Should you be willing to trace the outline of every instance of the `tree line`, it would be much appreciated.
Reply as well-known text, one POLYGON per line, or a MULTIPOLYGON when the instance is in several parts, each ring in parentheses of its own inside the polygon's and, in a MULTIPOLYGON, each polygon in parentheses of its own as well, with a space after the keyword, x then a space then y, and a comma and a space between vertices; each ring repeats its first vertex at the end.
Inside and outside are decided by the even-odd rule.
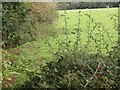
POLYGON ((58 5, 58 9, 62 10, 67 9, 67 10, 74 9, 81 9, 90 8, 88 9, 97 8, 106 8, 119 7, 119 3, 117 2, 65 2, 67 3, 63 2, 59 2, 57 3, 58 5))

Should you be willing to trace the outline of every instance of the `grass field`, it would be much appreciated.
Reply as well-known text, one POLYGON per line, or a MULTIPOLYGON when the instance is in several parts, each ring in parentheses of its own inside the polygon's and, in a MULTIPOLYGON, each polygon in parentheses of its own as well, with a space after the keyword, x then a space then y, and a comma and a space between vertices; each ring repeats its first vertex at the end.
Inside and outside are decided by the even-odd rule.
MULTIPOLYGON (((80 28, 82 32, 81 37, 81 42, 82 46, 85 46, 88 37, 87 36, 91 29, 92 30, 94 26, 94 23, 91 23, 90 28, 88 31, 88 26, 87 28, 89 21, 88 23, 89 19, 86 15, 86 14, 90 15, 93 19, 94 22, 97 22, 101 24, 104 28, 104 30, 102 29, 99 30, 98 28, 93 31, 92 34, 93 32, 95 39, 97 36, 97 40, 100 40, 101 39, 101 35, 98 35, 101 33, 104 37, 105 38, 104 41, 108 42, 109 46, 108 46, 110 50, 111 46, 114 46, 113 42, 114 43, 118 39, 117 35, 117 31, 115 31, 114 26, 114 20, 113 20, 110 18, 114 15, 118 15, 118 9, 116 8, 104 8, 102 9, 91 9, 87 10, 89 9, 77 10, 67 10, 66 13, 66 17, 68 17, 67 22, 67 29, 69 29, 69 34, 68 36, 69 40, 74 41, 74 42, 71 43, 74 43, 75 41, 75 37, 76 36, 71 33, 71 32, 75 32, 75 28, 77 27, 78 21, 78 12, 81 11, 80 22, 80 28), (109 33, 109 37, 108 35, 109 33)), ((65 21, 64 19, 65 17, 61 15, 64 15, 64 11, 59 11, 60 16, 59 23, 59 27, 64 27, 65 25, 65 21)), ((95 47, 95 43, 91 40, 90 47, 91 45, 90 49, 94 51, 95 47)), ((64 35, 60 35, 60 36, 63 40, 64 35)), ((103 48, 102 50, 104 51, 105 49, 103 48)), ((117 20, 116 22, 118 22, 117 20)), ((104 47, 103 45, 102 47, 104 47)))
MULTIPOLYGON (((81 45, 83 48, 86 43, 87 39, 87 33, 89 32, 86 26, 87 24, 88 18, 84 15, 86 14, 90 14, 91 11, 91 16, 95 19, 93 20, 97 22, 101 22, 101 23, 104 27, 105 28, 104 31, 98 31, 97 29, 93 32, 95 36, 93 37, 101 39, 101 36, 96 34, 102 32, 103 33, 105 40, 108 44, 110 46, 108 46, 111 50, 111 46, 112 46, 115 44, 112 42, 117 41, 117 31, 114 30, 113 24, 114 24, 112 20, 110 19, 112 15, 117 14, 118 14, 118 9, 116 8, 112 8, 106 9, 106 8, 104 9, 96 9, 90 10, 86 9, 82 10, 67 10, 67 17, 69 17, 68 21, 68 25, 67 27, 69 31, 68 38, 72 43, 73 45, 76 39, 76 38, 75 34, 70 33, 73 32, 75 32, 74 27, 75 29, 77 22, 78 24, 78 14, 76 14, 80 11, 82 11, 81 16, 82 14, 81 21, 81 25, 80 27, 82 31, 81 38, 81 45), (107 35, 108 32, 112 38, 111 39, 112 43, 110 43, 110 41, 107 35)), ((47 38, 47 39, 51 44, 53 46, 49 47, 46 45, 45 44, 46 40, 44 39, 39 39, 35 41, 31 42, 27 42, 27 43, 18 47, 19 48, 21 49, 21 54, 17 56, 19 59, 24 60, 25 57, 27 61, 32 59, 37 60, 42 60, 42 62, 47 62, 51 60, 52 60, 52 56, 49 52, 49 49, 51 49, 54 53, 56 49, 57 51, 58 46, 56 44, 56 40, 51 37, 47 38)), ((64 41, 65 39, 65 35, 60 31, 65 32, 61 29, 64 27, 64 17, 60 15, 64 13, 64 11, 59 11, 60 17, 58 23, 58 30, 60 30, 59 37, 58 37, 59 39, 64 41)), ((91 40, 90 46, 90 50, 95 51, 95 43, 91 40)), ((106 53, 104 47, 103 49, 103 53, 106 53)), ((92 25, 91 27, 93 27, 92 25)))
MULTIPOLYGON (((78 22, 78 12, 81 11, 81 16, 82 14, 81 20, 81 24, 82 24, 81 28, 86 29, 86 23, 87 25, 86 21, 89 19, 84 15, 87 14, 91 14, 91 15, 95 20, 96 21, 101 22, 105 27, 105 29, 109 29, 108 30, 113 28, 114 27, 110 24, 112 24, 112 20, 110 18, 113 16, 111 15, 117 14, 118 16, 118 9, 117 8, 113 8, 107 9, 109 8, 105 8, 101 9, 90 9, 76 10, 69 10, 65 11, 67 12, 67 17, 69 17, 68 22, 68 27, 71 31, 72 30, 76 27, 76 25, 78 22)), ((63 21, 64 23, 64 17, 61 17, 59 23, 60 27, 63 27, 64 25, 63 21)), ((62 14, 64 14, 64 11, 59 11, 60 16, 62 14)))

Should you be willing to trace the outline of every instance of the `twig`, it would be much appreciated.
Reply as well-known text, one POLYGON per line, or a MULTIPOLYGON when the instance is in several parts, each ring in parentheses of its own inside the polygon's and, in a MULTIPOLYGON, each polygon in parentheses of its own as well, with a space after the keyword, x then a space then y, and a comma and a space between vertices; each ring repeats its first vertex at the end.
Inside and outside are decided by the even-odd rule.
POLYGON ((83 86, 86 87, 94 77, 98 71, 100 66, 101 66, 101 62, 100 61, 93 75, 90 79, 88 82, 87 80, 87 83, 83 86))

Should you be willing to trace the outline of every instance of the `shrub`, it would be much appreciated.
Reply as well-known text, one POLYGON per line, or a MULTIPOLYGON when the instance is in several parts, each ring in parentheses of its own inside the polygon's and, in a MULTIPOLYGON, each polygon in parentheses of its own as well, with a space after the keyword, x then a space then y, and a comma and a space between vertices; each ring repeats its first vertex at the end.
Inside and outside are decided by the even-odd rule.
POLYGON ((31 21, 33 26, 34 22, 35 24, 36 22, 35 29, 31 30, 33 31, 32 34, 35 38, 48 37, 57 34, 57 31, 55 27, 57 19, 58 19, 58 12, 56 11, 57 7, 55 3, 45 2, 41 2, 37 3, 31 3, 31 7, 32 11, 30 15, 30 16, 32 19, 31 21))
MULTIPOLYGON (((114 51, 110 53, 107 46, 107 43, 105 43, 103 47, 107 50, 108 54, 103 54, 101 50, 101 47, 99 47, 100 40, 93 39, 95 41, 96 45, 95 51, 96 49, 97 51, 98 52, 94 51, 95 52, 89 51, 89 45, 90 39, 92 39, 92 34, 93 34, 92 30, 94 30, 94 28, 90 29, 91 24, 95 23, 90 15, 87 15, 89 19, 88 23, 88 27, 87 25, 89 31, 91 30, 90 34, 89 32, 87 37, 88 41, 85 47, 81 48, 80 47, 80 30, 81 30, 79 26, 80 26, 80 11, 79 13, 79 17, 78 26, 76 29, 76 39, 74 44, 70 44, 68 37, 67 20, 66 11, 64 17, 65 22, 65 26, 64 29, 65 33, 65 37, 64 41, 57 39, 60 41, 57 41, 58 49, 59 50, 54 51, 51 47, 49 51, 53 51, 52 54, 54 58, 52 59, 54 60, 46 64, 47 65, 40 68, 40 69, 35 72, 28 73, 28 75, 30 79, 24 86, 25 87, 29 87, 29 84, 33 89, 34 87, 39 88, 79 88, 83 87, 98 88, 116 88, 118 87, 118 83, 116 80, 118 77, 117 69, 118 67, 117 61, 115 57, 116 57, 120 56, 117 54, 119 54, 117 49, 114 49, 114 51)), ((96 25, 95 28, 98 29, 102 25, 97 22, 99 24, 94 24, 96 25)), ((52 46, 51 45, 47 39, 48 46, 52 46)), ((100 35, 103 38, 105 37, 101 35, 100 35)), ((104 40, 104 39, 101 40, 105 41, 104 40)), ((103 29, 105 28, 100 28, 103 29)))
MULTIPOLYGON (((38 23, 40 24, 38 25, 44 25, 44 24, 49 26, 51 25, 53 27, 51 24, 53 24, 57 18, 57 12, 55 11, 56 9, 56 4, 52 3, 30 3, 14 2, 5 2, 1 4, 3 4, 3 8, 2 13, 3 13, 2 18, 2 24, 3 28, 2 33, 2 38, 4 43, 3 48, 7 48, 16 47, 18 45, 20 45, 28 41, 31 41, 35 39, 38 35, 36 34, 43 31, 40 30, 36 30, 38 23)), ((41 28, 43 27, 38 27, 41 28)))
POLYGON ((23 3, 17 2, 18 3, 14 2, 3 2, 2 5, 3 9, 2 10, 3 15, 2 16, 2 28, 3 26, 2 34, 2 39, 5 45, 5 49, 6 48, 14 47, 19 44, 19 40, 21 39, 19 33, 17 33, 21 30, 20 28, 22 23, 25 23, 26 21, 27 14, 30 12, 28 5, 23 3))
MULTIPOLYGON (((117 86, 117 80, 116 82, 117 76, 117 72, 116 68, 117 64, 112 62, 110 58, 101 56, 96 54, 92 55, 93 54, 88 54, 85 52, 80 51, 77 55, 79 57, 75 58, 75 54, 73 52, 69 52, 65 53, 62 55, 58 57, 58 59, 51 62, 47 63, 47 65, 43 67, 42 68, 40 71, 42 70, 42 73, 32 74, 34 73, 29 73, 29 77, 31 78, 31 81, 29 81, 33 87, 40 88, 79 88, 83 87, 100 88, 116 88, 117 86)), ((28 84, 29 83, 25 84, 28 85, 28 84)))
POLYGON ((22 53, 21 49, 17 48, 9 50, 3 50, 2 53, 2 88, 12 88, 16 87, 17 88, 22 84, 24 84, 24 82, 29 80, 28 76, 26 74, 35 70, 36 70, 37 66, 33 66, 35 65, 37 60, 31 59, 27 60, 29 59, 25 59, 27 58, 24 56, 20 58, 17 57, 21 54, 21 51, 22 53))
POLYGON ((56 20, 58 13, 56 11, 56 7, 57 7, 55 3, 41 2, 37 3, 32 3, 31 7, 32 9, 32 15, 35 15, 32 17, 37 19, 33 22, 39 21, 37 22, 41 23, 50 24, 54 22, 56 20))
POLYGON ((12 67, 14 60, 13 56, 11 56, 9 51, 4 51, 3 49, 2 54, 2 88, 11 88, 13 83, 16 81, 16 76, 17 72, 14 72, 13 68, 12 67))

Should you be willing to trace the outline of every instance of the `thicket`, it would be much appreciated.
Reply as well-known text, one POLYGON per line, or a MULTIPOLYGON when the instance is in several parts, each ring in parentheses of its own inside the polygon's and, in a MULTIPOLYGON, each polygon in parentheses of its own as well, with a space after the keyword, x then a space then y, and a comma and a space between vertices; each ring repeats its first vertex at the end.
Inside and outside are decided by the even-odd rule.
MULTIPOLYGON (((13 48, 18 46, 29 41, 35 40, 38 36, 46 36, 50 34, 45 35, 44 32, 44 30, 50 30, 54 28, 54 21, 57 20, 57 16, 56 7, 54 3, 31 3, 13 2, 3 2, 2 5, 2 27, 3 27, 1 32, 2 32, 3 49, 4 48, 6 48, 0 51, 0 52, 2 56, 2 61, 1 63, 2 69, 0 73, 0 85, 2 81, 2 87, 5 88, 9 88, 13 87, 17 84, 23 84, 26 79, 25 80, 23 79, 26 74, 28 71, 33 69, 32 67, 36 64, 34 60, 28 61, 24 55, 22 60, 16 57, 16 55, 19 55, 21 51, 19 49, 17 50, 16 49, 18 48, 13 48), (14 49, 17 51, 15 51, 14 53, 14 49), (20 80, 18 80, 19 77, 20 80), (38 34, 41 33, 43 34, 38 34), (17 78, 17 82, 16 81, 17 78), (21 77, 22 76, 24 77, 21 77)), ((53 31, 48 31, 51 32, 53 31)))
POLYGON ((13 47, 15 47, 13 46, 19 44, 20 36, 18 33, 21 29, 20 28, 22 23, 25 23, 26 21, 27 14, 29 13, 29 8, 28 10, 27 6, 22 3, 9 2, 5 3, 6 2, 2 3, 2 9, 3 7, 2 12, 2 28, 3 26, 2 33, 2 41, 3 41, 6 48, 13 47))
POLYGON ((36 38, 36 34, 41 31, 40 26, 36 31, 36 27, 37 23, 44 25, 45 23, 46 27, 48 25, 54 24, 53 23, 57 18, 56 6, 54 3, 30 3, 14 2, 3 2, 2 5, 2 28, 3 26, 2 33, 2 38, 3 44, 4 42, 3 48, 7 48, 16 47, 18 45, 20 45, 28 41, 34 40, 36 38))

